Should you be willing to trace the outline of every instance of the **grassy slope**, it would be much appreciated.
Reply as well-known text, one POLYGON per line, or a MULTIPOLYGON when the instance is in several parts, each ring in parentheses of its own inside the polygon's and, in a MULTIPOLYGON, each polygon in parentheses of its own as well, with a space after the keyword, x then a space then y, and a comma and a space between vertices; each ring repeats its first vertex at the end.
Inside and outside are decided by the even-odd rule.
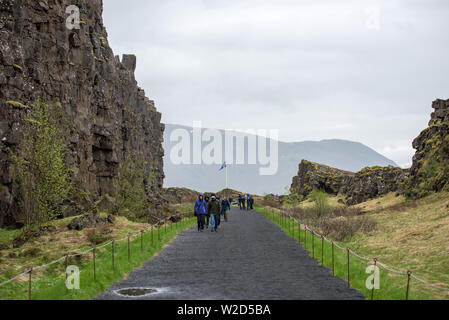
MULTIPOLYGON (((357 205, 378 222, 377 230, 368 234, 358 233, 354 237, 338 244, 344 247, 348 247, 360 255, 371 258, 376 258, 394 270, 405 271, 410 270, 418 277, 434 284, 449 288, 449 244, 449 193, 437 193, 417 201, 408 201, 392 194, 357 205)), ((375 299, 404 299, 406 289, 406 276, 398 276, 386 271, 381 271, 381 290, 375 291, 375 299)), ((449 299, 449 293, 430 288, 412 280, 410 295, 410 299, 449 299)), ((355 258, 351 258, 351 269, 354 269, 351 279, 354 287, 362 291, 368 298, 372 294, 363 286, 367 276, 364 272, 367 264, 355 258)), ((336 250, 337 275, 345 279, 347 278, 347 259, 345 253, 336 250)), ((325 265, 330 266, 331 254, 331 245, 325 244, 325 265)), ((321 262, 321 239, 316 238, 316 256, 321 262)), ((332 197, 329 202, 334 206, 338 204, 338 198, 332 197)), ((312 254, 311 236, 309 235, 307 248, 312 254)), ((306 207, 312 206, 311 202, 305 201, 299 206, 306 207)), ((292 236, 292 230, 284 226, 284 230, 292 236)), ((303 233, 300 241, 305 242, 303 233)), ((296 228, 296 238, 299 236, 296 228)))
MULTIPOLYGON (((369 235, 359 234, 345 243, 356 251, 365 256, 376 257, 384 263, 395 269, 404 270, 410 270, 417 276, 434 284, 449 288, 449 243, 449 193, 438 193, 416 201, 407 201, 402 197, 396 197, 392 194, 358 205, 378 221, 378 230, 374 233, 369 235)), ((441 291, 435 290, 416 284, 416 289, 421 290, 433 298, 444 299, 449 299, 449 294, 441 291)))
MULTIPOLYGON (((163 245, 172 240, 181 229, 192 225, 194 221, 190 219, 184 223, 160 229, 161 243, 158 242, 158 234, 155 230, 152 237, 150 232, 144 236, 144 251, 140 250, 140 238, 132 241, 131 246, 132 258, 128 263, 127 242, 118 243, 115 252, 116 270, 112 273, 111 246, 97 252, 97 281, 93 281, 93 270, 92 255, 88 255, 78 259, 72 258, 69 265, 78 265, 81 269, 81 291, 67 292, 64 285, 64 279, 65 263, 61 263, 41 271, 33 273, 33 299, 51 300, 56 299, 89 299, 99 294, 109 285, 124 278, 130 272, 162 249, 163 245)), ((44 235, 26 244, 21 248, 17 249, 8 248, 0 251, 0 282, 13 277, 34 266, 39 266, 58 259, 68 254, 75 254, 93 248, 88 238, 88 233, 93 229, 88 229, 81 231, 69 231, 66 227, 71 218, 50 223, 57 228, 56 232, 44 235), (10 258, 9 254, 15 254, 17 258, 10 258)), ((148 224, 131 222, 122 217, 118 217, 116 223, 108 228, 108 233, 105 242, 114 239, 119 239, 149 228, 148 224)), ((0 288, 0 299, 27 299, 27 275, 17 281, 0 288)), ((0 244, 9 242, 19 231, 0 230, 0 244)), ((180 206, 179 211, 183 212, 190 208, 180 206)))

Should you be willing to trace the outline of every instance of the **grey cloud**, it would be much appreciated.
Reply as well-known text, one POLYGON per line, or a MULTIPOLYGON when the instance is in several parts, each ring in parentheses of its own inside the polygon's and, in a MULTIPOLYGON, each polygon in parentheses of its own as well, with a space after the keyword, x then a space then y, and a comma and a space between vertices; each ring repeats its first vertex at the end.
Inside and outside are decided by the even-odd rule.
POLYGON ((421 1, 417 0, 377 1, 344 0, 340 1, 246 0, 177 0, 159 1, 137 0, 125 3, 117 0, 106 0, 104 14, 111 44, 117 54, 134 53, 138 56, 137 76, 139 83, 156 102, 165 122, 191 125, 193 120, 202 120, 205 126, 221 128, 280 128, 281 139, 288 141, 317 140, 332 138, 347 139, 364 143, 403 165, 409 163, 412 155, 411 142, 428 123, 432 99, 447 98, 449 66, 447 59, 449 52, 447 33, 449 29, 449 2, 441 0, 421 1), (376 31, 366 28, 366 7, 376 4, 381 10, 381 29, 376 31))

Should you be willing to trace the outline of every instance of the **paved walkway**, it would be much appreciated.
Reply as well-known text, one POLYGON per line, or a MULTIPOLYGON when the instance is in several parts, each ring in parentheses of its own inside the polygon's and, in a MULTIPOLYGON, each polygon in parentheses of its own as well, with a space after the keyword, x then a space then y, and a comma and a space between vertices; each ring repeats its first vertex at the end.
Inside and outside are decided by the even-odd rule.
POLYGON ((111 286, 107 291, 95 299, 135 299, 116 295, 115 290, 123 288, 148 287, 158 290, 158 292, 138 299, 165 299, 176 300, 180 299, 191 300, 199 299, 214 300, 251 300, 346 299, 365 299, 358 291, 348 288, 344 280, 332 276, 327 268, 320 267, 294 239, 289 237, 277 226, 262 215, 254 211, 248 212, 233 208, 229 215, 229 223, 222 222, 218 234, 207 231, 200 233, 194 228, 184 231, 152 260, 148 261, 139 269, 130 274, 128 278, 111 286))

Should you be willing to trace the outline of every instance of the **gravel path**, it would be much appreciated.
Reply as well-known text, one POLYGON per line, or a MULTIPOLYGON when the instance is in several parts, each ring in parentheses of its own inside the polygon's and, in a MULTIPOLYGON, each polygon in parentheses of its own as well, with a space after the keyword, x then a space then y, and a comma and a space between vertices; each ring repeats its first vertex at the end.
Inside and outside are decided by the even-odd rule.
POLYGON ((124 297, 116 294, 114 290, 126 288, 147 287, 158 290, 158 292, 138 299, 200 300, 280 300, 365 299, 360 293, 352 289, 348 289, 344 280, 331 276, 329 269, 319 266, 295 240, 289 237, 277 226, 262 215, 254 211, 248 212, 233 208, 230 214, 228 223, 223 222, 217 234, 209 231, 198 233, 195 227, 183 232, 152 260, 146 262, 143 267, 131 273, 128 278, 111 286, 105 293, 96 298, 104 300, 115 299, 137 299, 124 297))

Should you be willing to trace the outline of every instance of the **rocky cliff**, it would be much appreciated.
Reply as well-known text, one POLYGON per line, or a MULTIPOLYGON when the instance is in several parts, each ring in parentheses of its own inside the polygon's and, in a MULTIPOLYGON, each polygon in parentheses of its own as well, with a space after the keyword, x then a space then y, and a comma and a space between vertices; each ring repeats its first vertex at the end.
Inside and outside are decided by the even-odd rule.
POLYGON ((293 192, 301 195, 305 197, 309 195, 314 190, 322 190, 332 195, 336 195, 346 190, 347 186, 352 183, 355 174, 351 172, 341 170, 324 165, 304 160, 300 164, 298 174, 293 179, 292 185, 291 187, 293 192))
POLYGON ((158 193, 163 183, 163 152, 162 145, 164 125, 160 123, 161 117, 153 103, 137 85, 134 74, 136 66, 136 56, 126 55, 120 60, 109 47, 107 33, 102 20, 102 0, 83 0, 0 0, 0 211, 0 226, 11 224, 20 217, 15 196, 7 148, 17 149, 22 139, 22 122, 27 111, 25 107, 40 98, 63 109, 71 124, 70 141, 67 163, 73 171, 75 181, 82 189, 99 196, 114 193, 120 163, 128 152, 137 152, 145 155, 147 172, 152 172, 154 176, 149 183, 152 196, 157 208, 158 193), (66 8, 73 4, 80 8, 80 29, 69 30, 66 26, 66 8))
POLYGON ((399 190, 401 183, 408 177, 408 171, 391 166, 387 167, 373 167, 365 168, 356 173, 349 172, 333 168, 323 165, 304 160, 299 165, 298 175, 294 177, 292 182, 291 191, 306 197, 314 190, 322 190, 333 195, 343 195, 347 198, 345 202, 349 205, 357 204, 390 192, 395 192, 399 190))
POLYGON ((413 146, 416 151, 410 171, 410 178, 403 185, 405 195, 409 197, 416 198, 424 196, 430 192, 449 191, 449 100, 441 100, 439 99, 433 102, 432 107, 434 111, 431 115, 431 119, 428 126, 413 142, 413 146))

